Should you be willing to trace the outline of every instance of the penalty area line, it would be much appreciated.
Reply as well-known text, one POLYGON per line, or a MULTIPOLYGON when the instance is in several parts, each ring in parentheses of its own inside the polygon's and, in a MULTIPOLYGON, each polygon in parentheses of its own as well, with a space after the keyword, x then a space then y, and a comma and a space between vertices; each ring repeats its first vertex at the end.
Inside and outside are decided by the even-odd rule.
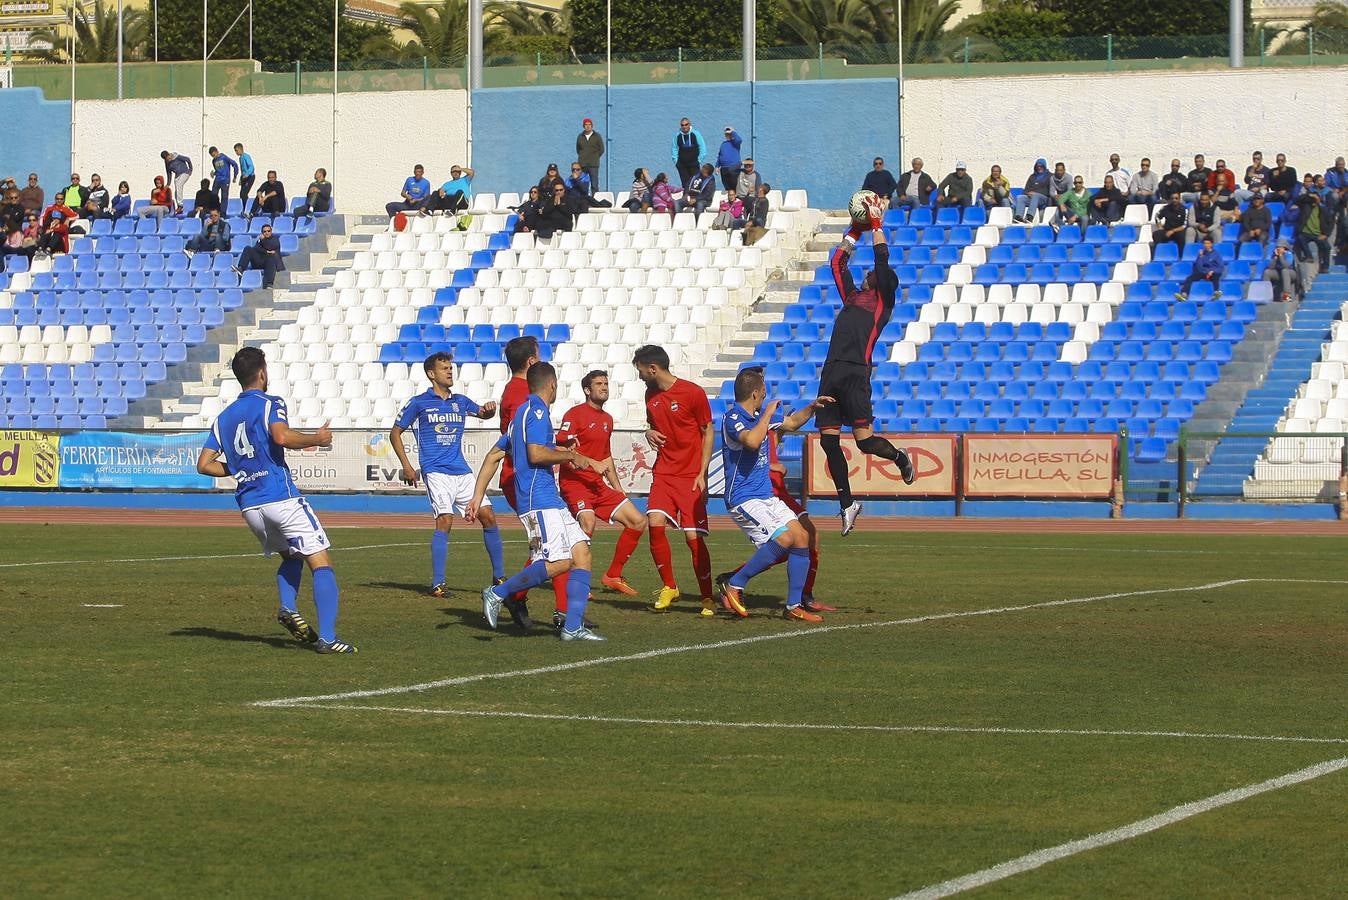
POLYGON ((1152 832, 1192 817, 1266 793, 1309 781, 1348 768, 1348 756, 1325 761, 1272 779, 1219 793, 1206 798, 1177 806, 1159 814, 1107 831, 1101 832, 1076 840, 1032 852, 985 869, 901 895, 895 900, 935 900, 991 884, 1077 854, 1123 842, 1152 832))
POLYGON ((307 709, 345 710, 473 718, 519 719, 564 722, 718 729, 891 733, 896 734, 963 734, 974 735, 1155 738, 1348 745, 1348 738, 1152 730, 1035 728, 928 725, 904 725, 703 720, 699 719, 670 719, 492 710, 450 709, 323 703, 307 703, 294 706, 307 709))
POLYGON ((472 674, 401 686, 318 695, 255 701, 249 705, 263 707, 281 707, 332 701, 352 700, 428 691, 439 688, 489 681, 542 675, 616 663, 640 661, 689 652, 721 649, 771 641, 828 634, 994 615, 1082 604, 1105 600, 1213 590, 1249 582, 1259 579, 1235 579, 1190 586, 1129 591, 992 608, 931 614, 884 621, 825 626, 802 630, 778 632, 704 643, 673 646, 620 655, 598 657, 532 668, 472 674))

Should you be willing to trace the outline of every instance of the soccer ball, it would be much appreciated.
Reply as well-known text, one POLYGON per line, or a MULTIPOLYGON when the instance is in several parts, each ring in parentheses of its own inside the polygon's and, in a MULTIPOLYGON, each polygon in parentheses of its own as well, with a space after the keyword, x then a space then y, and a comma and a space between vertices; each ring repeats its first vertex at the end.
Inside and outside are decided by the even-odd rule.
POLYGON ((880 203, 880 196, 871 190, 860 190, 853 194, 848 203, 848 211, 853 222, 863 226, 869 225, 870 219, 870 205, 880 203))

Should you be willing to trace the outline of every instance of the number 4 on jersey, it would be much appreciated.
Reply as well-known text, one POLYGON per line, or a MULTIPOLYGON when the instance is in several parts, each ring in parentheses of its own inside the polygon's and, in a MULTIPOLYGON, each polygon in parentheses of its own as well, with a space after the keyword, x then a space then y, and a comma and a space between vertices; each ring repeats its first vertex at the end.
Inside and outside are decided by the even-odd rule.
POLYGON ((233 450, 238 456, 246 458, 252 458, 255 453, 255 449, 249 441, 244 422, 240 423, 236 429, 233 445, 233 450))

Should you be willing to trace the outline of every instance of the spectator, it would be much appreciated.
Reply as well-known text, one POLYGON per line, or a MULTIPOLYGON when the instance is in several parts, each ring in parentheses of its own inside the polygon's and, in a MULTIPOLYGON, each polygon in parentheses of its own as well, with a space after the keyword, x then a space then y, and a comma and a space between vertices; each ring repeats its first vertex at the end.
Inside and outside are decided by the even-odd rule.
POLYGON ((570 231, 574 223, 574 217, 567 203, 565 185, 559 182, 552 185, 552 196, 543 201, 536 232, 539 237, 550 239, 555 233, 570 231))
POLYGON ((140 217, 145 218, 154 218, 160 222, 164 216, 172 214, 175 206, 172 189, 168 187, 164 176, 157 175, 154 179, 154 186, 151 192, 149 205, 140 210, 140 217))
POLYGON ((1224 159, 1218 159, 1213 170, 1209 175, 1208 189, 1214 204, 1218 209, 1217 222, 1220 226, 1223 219, 1229 216, 1232 220, 1239 219, 1238 204, 1234 198, 1235 184, 1235 173, 1227 168, 1224 159))
POLYGON ((72 173, 70 184, 65 188, 54 198, 53 203, 64 206, 72 210, 78 210, 83 209, 88 200, 89 190, 80 184, 81 176, 77 173, 72 173))
POLYGON ((202 178, 200 182, 200 188, 195 195, 194 206, 194 216, 204 220, 208 217, 210 212, 221 210, 217 194, 211 188, 209 179, 202 178))
POLYGON ((698 131, 692 128, 689 118, 681 118, 679 129, 673 137, 671 156, 680 177, 680 186, 685 188, 698 171, 707 153, 706 143, 698 131))
POLYGON ((1274 293, 1277 300, 1284 302, 1294 301, 1299 302, 1303 299, 1304 291, 1297 263, 1286 240, 1279 240, 1272 257, 1265 269, 1263 277, 1272 283, 1274 293))
POLYGON ((223 153, 213 146, 208 149, 213 173, 213 187, 218 196, 220 210, 227 214, 229 207, 230 185, 236 180, 239 167, 233 159, 223 153))
POLYGON ((442 212, 454 215, 466 212, 470 208, 472 193, 471 182, 476 172, 470 167, 451 165, 451 179, 430 195, 420 213, 426 215, 437 212, 442 212))
POLYGON ((1287 165, 1285 153, 1278 153, 1275 158, 1275 167, 1270 171, 1268 179, 1268 195, 1267 200, 1282 202, 1290 202, 1296 192, 1298 182, 1296 169, 1287 165))
POLYGON ((118 186, 118 191, 111 199, 111 214, 114 221, 129 215, 131 211, 132 201, 128 182, 122 180, 118 186))
POLYGON ((1183 196, 1188 187, 1189 180, 1181 171, 1181 163, 1179 158, 1171 159, 1170 172, 1163 176, 1160 180, 1156 196, 1163 202, 1168 202, 1171 196, 1178 195, 1183 202, 1183 196))
POLYGON ((268 215, 273 217, 285 214, 287 207, 287 202, 283 183, 279 181, 277 172, 273 170, 268 170, 265 181, 258 187, 248 214, 249 219, 257 215, 268 215))
POLYGON ((1313 191, 1304 192, 1295 202, 1299 212, 1299 220, 1296 235, 1298 253, 1304 261, 1317 263, 1319 274, 1328 272, 1331 255, 1328 239, 1332 224, 1329 217, 1323 210, 1319 195, 1313 191))
POLYGON ((566 189, 566 200, 574 216, 581 214, 595 208, 607 208, 612 206, 611 200, 597 201, 592 191, 588 175, 577 161, 571 165, 571 176, 563 183, 566 189))
POLYGON ((1003 176, 1001 166, 993 165, 988 176, 980 186, 980 196, 984 207, 990 209, 994 207, 1008 207, 1012 206, 1009 181, 1003 176))
POLYGON ((770 204, 768 198, 770 187, 767 183, 759 184, 757 196, 745 198, 742 204, 742 215, 745 229, 751 224, 760 228, 766 228, 766 220, 770 211, 770 204))
POLYGON ((37 173, 29 173, 27 181, 27 185, 19 191, 19 201, 26 211, 39 212, 43 209, 45 202, 45 191, 39 184, 37 173))
POLYGON ((260 236, 256 242, 242 251, 235 271, 240 273, 253 269, 260 269, 263 273, 262 288, 271 289, 274 283, 276 272, 285 269, 282 257, 279 237, 275 236, 271 225, 263 225, 260 236))
POLYGON ((539 180, 538 185, 541 195, 545 200, 551 197, 554 187, 558 184, 562 184, 565 188, 565 181, 560 177, 558 166, 554 163, 550 163, 548 166, 544 176, 539 180))
POLYGON ((724 130, 724 138, 718 150, 716 167, 720 174, 723 188, 728 189, 737 185, 742 163, 741 151, 742 143, 742 137, 730 126, 726 126, 724 130))
POLYGON ((1199 195, 1199 201, 1190 208, 1186 233, 1186 242, 1191 242, 1214 239, 1219 236, 1220 228, 1220 210, 1213 202, 1212 195, 1205 190, 1199 195))
POLYGON ((203 223, 202 231, 187 242, 187 250, 194 252, 226 252, 230 251, 232 235, 229 224, 221 215, 220 209, 216 208, 210 211, 209 215, 203 223))
POLYGON ((1058 210, 1053 224, 1059 229, 1068 225, 1075 225, 1084 233, 1087 226, 1091 196, 1084 186, 1084 179, 1080 176, 1074 176, 1071 189, 1059 197, 1058 210))
POLYGON ((1182 250, 1185 245, 1188 220, 1188 212, 1181 201, 1179 192, 1172 192, 1167 203, 1156 212, 1156 222, 1153 232, 1153 243, 1174 243, 1182 250))
POLYGON ((238 165, 238 178, 240 201, 240 208, 246 211, 249 207, 248 198, 255 181, 255 166, 251 156, 245 152, 243 143, 235 143, 234 149, 236 153, 238 165))
POLYGON ((1214 288, 1213 299, 1221 298, 1222 293, 1217 287, 1225 271, 1225 262, 1215 249, 1212 235, 1203 238, 1202 249, 1194 261, 1190 275, 1186 277, 1179 292, 1174 295, 1176 299, 1183 301, 1187 299, 1194 283, 1204 281, 1211 283, 1214 288))
POLYGON ((720 204, 718 212, 712 223, 712 229, 719 230, 731 230, 741 227, 743 223, 743 203, 739 200, 735 188, 730 188, 725 193, 725 197, 720 204))
POLYGON ((1105 174, 1112 179, 1115 187, 1125 198, 1129 195, 1132 179, 1132 172, 1120 166, 1120 157, 1118 153, 1112 153, 1109 158, 1110 168, 1105 174))
POLYGON ((956 161, 954 170, 945 177, 938 187, 938 202, 940 206, 966 208, 973 205, 973 183, 972 178, 968 173, 964 161, 956 161))
POLYGON ((736 183, 736 189, 737 195, 743 198, 755 195, 759 186, 763 183, 763 179, 756 169, 755 159, 746 157, 743 161, 740 173, 736 183))
POLYGON ((63 204, 58 200, 44 210, 40 232, 36 245, 36 254, 46 254, 69 253, 69 242, 70 226, 77 216, 75 210, 63 204))
POLYGON ((675 209, 675 193, 682 193, 681 189, 671 187, 666 173, 660 172, 656 177, 651 187, 651 206, 657 212, 666 212, 673 216, 675 209))
POLYGON ((587 198, 593 195, 591 178, 585 171, 580 162, 576 161, 570 167, 570 177, 564 181, 569 193, 582 195, 587 198))
POLYGON ((3 239, 0 243, 0 269, 4 268, 4 258, 10 256, 23 256, 31 260, 33 253, 25 244, 24 219, 7 219, 4 224, 3 233, 3 239))
POLYGON ((0 200, 0 228, 12 222, 21 225, 26 210, 19 198, 19 192, 14 189, 8 189, 0 200))
POLYGON ((1049 199, 1051 176, 1048 170, 1045 158, 1040 158, 1035 161, 1031 175, 1027 179, 1022 194, 1013 201, 1013 221, 1029 224, 1033 222, 1040 209, 1049 204, 1049 199))
POLYGON ((528 198, 515 208, 518 215, 515 229, 515 233, 527 233, 536 231, 540 225, 543 206, 538 185, 529 187, 528 198))
MULTIPOLYGON (((1335 158, 1334 166, 1326 170, 1324 174, 1328 187, 1333 190, 1338 191, 1348 189, 1348 166, 1343 155, 1335 158)), ((30 184, 34 182, 36 176, 30 175, 30 184)))
POLYGON ((1186 189, 1182 198, 1185 203, 1193 203, 1197 201, 1200 195, 1211 190, 1210 179, 1212 169, 1206 166, 1204 154, 1197 154, 1194 158, 1194 168, 1188 172, 1186 189))
POLYGON ((1128 198, 1130 203, 1147 204, 1149 218, 1154 210, 1157 192, 1159 188, 1159 177, 1151 169, 1151 162, 1149 158, 1141 158, 1139 172, 1132 176, 1129 182, 1128 198))
POLYGON ((911 165, 911 169, 900 176, 897 183, 894 204, 895 208, 906 206, 928 206, 932 195, 937 187, 933 179, 923 171, 924 161, 920 158, 913 158, 911 165))
POLYGON ((588 176, 591 194, 599 190, 599 182, 600 161, 605 151, 604 140, 600 134, 593 129, 593 120, 587 117, 582 120, 582 131, 577 135, 575 152, 577 160, 588 176))
POLYGON ((1106 174, 1104 180, 1102 188, 1093 195, 1090 202, 1090 224, 1112 225, 1122 218, 1126 200, 1122 191, 1116 187, 1113 176, 1106 174))
POLYGON ((110 217, 109 209, 111 198, 110 192, 102 183, 100 175, 96 173, 91 176, 91 182, 85 197, 85 201, 81 209, 84 217, 92 220, 110 217))
POLYGON ((1255 151, 1252 155, 1252 163, 1246 167, 1243 179, 1245 189, 1237 189, 1232 192, 1236 203, 1244 203, 1257 194, 1261 194, 1266 190, 1270 171, 1263 163, 1262 151, 1255 151))
POLYGON ((1072 189, 1073 177, 1068 173, 1064 162, 1059 161, 1055 164, 1053 173, 1050 179, 1049 203, 1056 207, 1060 198, 1072 189))
POLYGON ((1265 197, 1261 194, 1253 197, 1250 205, 1241 216, 1238 242, 1242 243, 1256 241, 1266 246, 1273 226, 1272 215, 1265 202, 1265 197))
POLYGON ((185 155, 163 150, 159 156, 164 160, 165 170, 165 178, 173 180, 173 195, 180 212, 184 199, 184 189, 187 181, 193 173, 193 164, 191 159, 185 155))
POLYGON ((406 179, 400 193, 400 200, 386 204, 386 212, 391 218, 400 212, 413 211, 419 212, 425 205, 429 198, 431 191, 430 183, 424 176, 424 167, 420 164, 415 164, 413 174, 406 179))
POLYGON ((678 203, 679 211, 692 211, 695 215, 699 215, 709 208, 714 198, 716 182, 712 165, 707 163, 702 166, 700 173, 692 179, 689 186, 678 203))
POLYGON ((892 174, 885 167, 883 158, 877 156, 873 161, 873 167, 863 180, 862 189, 871 191, 884 199, 889 208, 895 208, 895 199, 894 195, 897 188, 897 182, 892 174))
POLYGON ((649 173, 646 168, 635 168, 629 199, 623 204, 630 212, 647 211, 651 208, 651 185, 649 173))
POLYGON ((314 179, 307 189, 305 202, 292 213, 295 218, 311 216, 318 213, 326 213, 331 210, 332 198, 332 184, 327 181, 325 168, 317 168, 314 174, 314 179))

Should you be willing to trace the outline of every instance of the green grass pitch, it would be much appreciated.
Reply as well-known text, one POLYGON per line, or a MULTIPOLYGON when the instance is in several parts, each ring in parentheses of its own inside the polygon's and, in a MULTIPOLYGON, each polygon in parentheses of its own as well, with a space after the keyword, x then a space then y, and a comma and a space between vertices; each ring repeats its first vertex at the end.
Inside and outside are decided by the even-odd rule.
MULTIPOLYGON (((607 644, 561 644, 544 624, 528 636, 486 630, 477 596, 489 573, 476 529, 455 529, 449 598, 428 598, 426 530, 333 529, 342 607, 339 634, 360 646, 358 656, 320 657, 290 640, 275 623, 274 573, 241 523, 235 528, 0 526, 0 646, 6 689, 0 693, 0 888, 8 896, 892 897, 1348 754, 1348 585, 1337 537, 928 534, 826 534, 818 593, 840 607, 824 633, 779 618, 783 567, 750 585, 751 619, 699 618, 685 548, 674 546, 686 599, 665 615, 647 608, 656 580, 644 539, 627 572, 643 598, 599 593, 591 613, 607 644), (373 690, 710 643, 720 646, 312 705, 258 707, 255 701, 373 690), (931 619, 927 617, 1104 596, 1088 602, 931 619)), ((1138 838, 1081 853, 980 888, 985 896, 1341 896, 1348 885, 1348 770, 1207 811, 1138 838)), ((711 537, 716 572, 742 561, 750 548, 736 532, 711 537)), ((606 566, 616 532, 597 537, 596 564, 606 566)), ((530 605, 546 621, 552 592, 541 590, 530 605)), ((508 565, 520 563, 523 546, 507 543, 508 565)), ((300 609, 312 613, 307 574, 300 609)))

